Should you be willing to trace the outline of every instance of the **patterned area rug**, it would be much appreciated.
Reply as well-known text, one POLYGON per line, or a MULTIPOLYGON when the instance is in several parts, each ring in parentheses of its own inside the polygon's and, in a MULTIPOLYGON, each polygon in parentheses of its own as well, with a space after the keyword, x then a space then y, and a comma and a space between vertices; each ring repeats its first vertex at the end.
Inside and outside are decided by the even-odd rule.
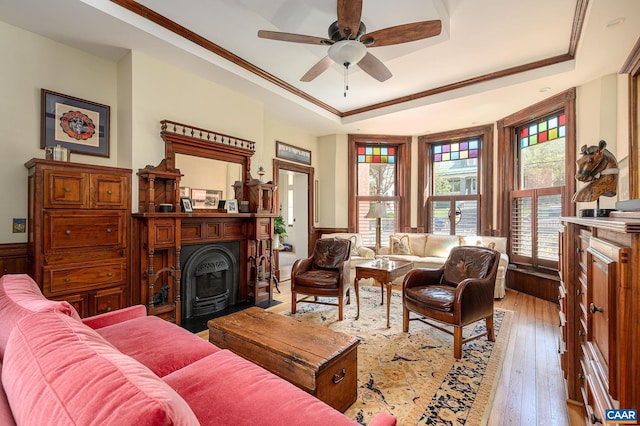
MULTIPOLYGON (((391 313, 391 327, 386 329, 386 306, 380 306, 381 296, 379 287, 361 286, 360 291, 361 316, 359 320, 354 320, 356 313, 355 295, 352 293, 352 303, 345 306, 344 318, 342 322, 337 321, 337 307, 299 303, 296 314, 284 313, 297 319, 319 324, 361 338, 358 350, 358 399, 344 414, 365 425, 380 411, 388 411, 397 417, 399 425, 482 425, 486 423, 506 348, 513 312, 497 309, 494 318, 496 342, 489 342, 483 337, 463 345, 463 357, 460 361, 453 358, 453 337, 417 321, 412 321, 408 333, 402 333, 402 303, 401 292, 392 292, 391 313)), ((464 328, 464 338, 485 330, 484 320, 464 328)))

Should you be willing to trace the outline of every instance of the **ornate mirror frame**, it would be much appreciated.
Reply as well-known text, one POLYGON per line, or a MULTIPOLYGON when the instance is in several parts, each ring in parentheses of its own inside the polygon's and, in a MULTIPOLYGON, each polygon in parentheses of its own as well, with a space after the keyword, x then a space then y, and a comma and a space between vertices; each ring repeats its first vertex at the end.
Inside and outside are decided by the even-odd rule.
POLYGON ((162 120, 161 125, 161 136, 165 143, 165 164, 167 169, 175 171, 175 157, 177 153, 242 164, 243 183, 251 180, 250 163, 255 150, 255 143, 247 140, 167 120, 162 120))

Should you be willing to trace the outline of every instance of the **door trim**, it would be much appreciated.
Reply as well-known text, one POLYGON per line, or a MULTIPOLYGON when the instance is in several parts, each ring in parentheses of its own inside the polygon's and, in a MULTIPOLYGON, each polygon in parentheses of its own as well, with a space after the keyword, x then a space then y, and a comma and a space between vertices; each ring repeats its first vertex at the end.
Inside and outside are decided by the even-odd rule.
MULTIPOLYGON (((308 252, 309 254, 313 252, 312 242, 315 231, 314 222, 314 213, 315 209, 314 202, 315 198, 313 181, 314 183, 314 169, 313 167, 301 165, 279 160, 280 159, 273 159, 273 183, 277 188, 279 184, 279 175, 281 170, 291 171, 305 174, 308 176, 307 183, 307 190, 308 198, 307 202, 308 220, 308 252)), ((279 191, 276 190, 274 196, 275 199, 276 213, 279 208, 279 191)))

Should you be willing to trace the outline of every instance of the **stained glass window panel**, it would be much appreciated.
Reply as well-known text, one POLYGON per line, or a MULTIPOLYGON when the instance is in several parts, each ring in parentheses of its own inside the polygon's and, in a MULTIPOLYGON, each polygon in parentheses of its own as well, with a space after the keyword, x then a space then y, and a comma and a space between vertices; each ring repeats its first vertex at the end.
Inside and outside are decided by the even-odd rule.
POLYGON ((524 148, 546 142, 565 137, 566 131, 565 120, 566 122, 566 115, 562 113, 544 119, 537 123, 528 125, 519 129, 518 133, 520 141, 520 147, 524 148))
POLYGON ((396 163, 396 147, 376 146, 361 146, 357 148, 357 162, 361 164, 374 163, 387 164, 392 164, 396 163))
POLYGON ((479 140, 475 139, 466 141, 449 143, 435 144, 432 147, 433 162, 451 161, 474 158, 478 157, 479 140))

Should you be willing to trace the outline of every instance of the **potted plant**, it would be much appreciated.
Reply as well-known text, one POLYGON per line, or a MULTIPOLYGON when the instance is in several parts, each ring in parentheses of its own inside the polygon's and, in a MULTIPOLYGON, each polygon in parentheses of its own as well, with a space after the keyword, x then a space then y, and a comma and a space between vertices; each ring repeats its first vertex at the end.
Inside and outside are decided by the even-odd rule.
POLYGON ((285 221, 281 215, 274 218, 274 248, 278 248, 280 245, 280 240, 287 237, 285 221))

